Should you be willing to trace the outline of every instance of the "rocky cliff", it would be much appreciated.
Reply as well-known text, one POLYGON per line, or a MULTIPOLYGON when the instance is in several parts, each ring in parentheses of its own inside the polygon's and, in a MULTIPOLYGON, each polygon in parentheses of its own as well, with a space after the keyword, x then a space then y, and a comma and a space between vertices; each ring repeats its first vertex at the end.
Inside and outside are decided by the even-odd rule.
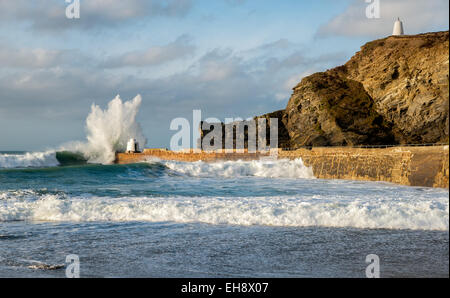
MULTIPOLYGON (((200 139, 200 148, 204 149, 204 143, 214 146, 216 141, 214 136, 207 136, 212 133, 213 129, 217 129, 222 134, 215 136, 221 139, 217 149, 227 149, 226 139, 229 135, 233 142, 233 148, 238 149, 249 149, 249 128, 251 134, 250 139, 254 138, 255 146, 257 145, 270 146, 271 132, 271 119, 278 119, 277 127, 278 125, 278 148, 287 148, 291 147, 290 138, 289 134, 282 120, 282 119, 285 114, 284 110, 282 110, 255 117, 249 121, 244 121, 232 122, 227 124, 223 123, 213 123, 201 122, 200 139), (266 144, 259 144, 259 132, 265 132, 266 144), (260 118, 266 122, 262 122, 263 127, 259 128, 260 122, 260 118), (253 130, 249 127, 254 126, 253 130)), ((256 151, 256 147, 252 149, 256 151)), ((252 150, 251 145, 249 150, 252 150)))
POLYGON ((276 112, 282 120, 281 129, 286 130, 290 140, 283 140, 282 147, 319 146, 361 145, 366 144, 415 144, 449 142, 449 31, 407 36, 392 36, 365 44, 345 65, 306 77, 294 88, 294 92, 285 110, 276 112))

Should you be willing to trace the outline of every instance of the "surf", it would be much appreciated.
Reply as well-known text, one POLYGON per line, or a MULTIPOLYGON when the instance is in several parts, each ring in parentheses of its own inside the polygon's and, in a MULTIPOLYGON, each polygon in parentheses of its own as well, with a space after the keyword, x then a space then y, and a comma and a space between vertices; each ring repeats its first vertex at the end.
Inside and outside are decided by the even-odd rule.
POLYGON ((143 98, 139 95, 131 100, 123 102, 118 94, 114 99, 110 101, 105 109, 95 104, 91 105, 91 111, 86 120, 86 141, 82 142, 73 142, 62 145, 59 151, 63 151, 82 154, 88 163, 111 164, 115 159, 115 153, 119 151, 125 151, 127 143, 130 138, 136 139, 141 145, 145 146, 147 140, 143 134, 142 129, 136 118, 143 98))
POLYGON ((56 156, 56 151, 46 151, 44 152, 26 152, 19 154, 18 153, 12 154, 4 153, 0 153, 0 168, 27 168, 52 167, 57 166, 60 164, 56 156))
POLYGON ((181 196, 165 197, 117 197, 75 196, 63 193, 37 193, 33 191, 12 192, 0 192, 0 198, 3 202, 0 206, 0 221, 65 222, 148 222, 201 223, 217 225, 296 227, 318 227, 341 228, 430 230, 449 231, 449 201, 444 195, 433 198, 385 198, 381 199, 369 194, 364 197, 352 199, 339 197, 303 196, 221 197, 185 197, 181 196))
POLYGON ((50 150, 39 152, 13 153, 0 153, 0 168, 26 168, 47 167, 80 165, 88 163, 97 164, 110 164, 114 162, 115 158, 115 153, 119 151, 125 151, 127 142, 131 138, 136 139, 140 144, 145 145, 147 141, 143 134, 142 129, 136 119, 143 98, 139 95, 128 101, 123 101, 118 94, 114 99, 110 101, 104 110, 98 105, 92 104, 90 112, 86 119, 86 141, 72 141, 50 150))
POLYGON ((86 165, 88 161, 81 152, 59 151, 46 151, 44 152, 29 152, 9 154, 10 153, 0 153, 0 168, 8 169, 15 168, 45 168, 61 166, 86 165))
POLYGON ((169 169, 180 174, 192 177, 208 178, 212 177, 223 178, 248 177, 274 178, 309 179, 315 179, 312 168, 305 166, 302 159, 300 158, 293 160, 283 159, 271 161, 262 160, 244 161, 228 161, 206 162, 201 161, 195 162, 159 161, 157 161, 163 164, 169 169))

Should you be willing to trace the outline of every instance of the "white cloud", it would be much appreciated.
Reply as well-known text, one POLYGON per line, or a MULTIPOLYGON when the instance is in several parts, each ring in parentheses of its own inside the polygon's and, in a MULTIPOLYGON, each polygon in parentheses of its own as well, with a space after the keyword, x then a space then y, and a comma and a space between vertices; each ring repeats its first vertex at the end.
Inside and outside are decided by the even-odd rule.
POLYGON ((81 18, 76 21, 68 20, 65 16, 66 3, 62 0, 41 0, 37 1, 21 0, 0 0, 0 22, 17 23, 23 23, 28 25, 35 30, 54 31, 72 29, 89 29, 99 27, 110 27, 125 23, 162 16, 163 17, 184 17, 191 9, 193 4, 193 0, 129 0, 125 1, 121 0, 93 0, 81 1, 80 9, 81 11, 81 18))
POLYGON ((191 38, 185 35, 178 38, 174 41, 166 45, 152 47, 143 51, 135 51, 124 54, 118 57, 114 57, 106 60, 101 66, 108 68, 125 67, 130 66, 135 67, 139 67, 159 65, 177 60, 191 55, 195 52, 195 47, 191 42, 191 38))
POLYGON ((275 50, 286 50, 296 45, 287 39, 285 37, 274 42, 267 43, 259 47, 258 49, 265 50, 270 50, 268 51, 275 50))
MULTIPOLYGON (((158 145, 164 144, 170 133, 168 129, 171 120, 175 117, 190 117, 193 109, 200 108, 205 112, 205 117, 238 117, 246 118, 284 108, 291 93, 291 89, 300 79, 299 75, 310 69, 324 70, 328 67, 336 65, 337 56, 333 55, 311 58, 298 50, 293 53, 273 53, 273 55, 255 53, 250 57, 229 49, 215 49, 193 59, 189 66, 167 76, 150 77, 152 72, 140 67, 132 67, 138 63, 158 63, 168 59, 164 51, 137 51, 138 56, 129 56, 130 52, 119 57, 120 66, 129 65, 129 69, 104 69, 100 62, 85 56, 75 63, 65 62, 66 55, 63 60, 45 53, 34 62, 22 62, 23 68, 14 68, 0 72, 0 111, 8 111, 2 120, 18 126, 22 125, 20 119, 24 119, 36 124, 36 130, 42 121, 53 123, 57 128, 63 120, 64 126, 74 135, 81 131, 85 116, 92 102, 102 105, 119 93, 124 97, 131 97, 138 93, 142 94, 143 100, 141 115, 145 115, 142 124, 146 129, 146 135, 158 145)), ((36 132, 23 133, 24 138, 33 136, 36 132)), ((180 55, 168 55, 175 59, 180 55)), ((67 141, 73 138, 67 135, 67 141)), ((5 136, 0 131, 0 137, 5 136)), ((190 44, 186 38, 185 43, 190 44)))
POLYGON ((21 49, 11 48, 6 47, 4 48, 0 48, 0 63, 3 67, 22 68, 46 68, 55 66, 60 64, 64 59, 65 52, 57 50, 50 50, 38 48, 34 49, 29 49, 25 48, 21 49))
POLYGON ((288 78, 283 85, 286 91, 292 92, 292 89, 304 78, 320 70, 316 69, 317 68, 310 68, 299 74, 294 75, 288 78))
POLYGON ((224 50, 216 49, 209 52, 199 59, 191 69, 193 75, 195 75, 200 82, 225 81, 233 76, 238 77, 242 72, 242 59, 234 54, 232 50, 228 49, 224 50))
POLYGON ((89 15, 101 15, 105 18, 120 20, 137 17, 142 15, 146 13, 145 2, 136 0, 121 1, 111 0, 91 0, 82 2, 83 13, 87 13, 89 15))
POLYGON ((192 5, 192 0, 148 0, 144 1, 138 0, 129 0, 125 1, 121 0, 91 0, 83 2, 82 11, 88 15, 97 16, 102 16, 107 19, 114 20, 122 20, 144 16, 183 16, 189 11, 192 5))
POLYGON ((325 25, 321 26, 317 34, 319 36, 334 36, 338 35, 345 36, 359 36, 382 37, 388 36, 392 34, 393 25, 398 16, 404 21, 405 31, 406 34, 416 34, 436 30, 448 30, 449 20, 449 4, 448 0, 380 0, 381 19, 370 19, 366 17, 366 8, 369 4, 362 0, 355 0, 344 12, 338 15, 325 25))

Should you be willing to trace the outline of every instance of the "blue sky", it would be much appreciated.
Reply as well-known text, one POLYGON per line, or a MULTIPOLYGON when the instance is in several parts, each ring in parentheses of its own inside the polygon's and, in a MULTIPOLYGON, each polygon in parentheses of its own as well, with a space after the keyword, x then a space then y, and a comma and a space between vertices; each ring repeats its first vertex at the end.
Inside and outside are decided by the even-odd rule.
POLYGON ((306 75, 345 63, 365 42, 390 35, 394 19, 398 16, 404 19, 406 34, 448 30, 448 1, 380 0, 381 19, 369 19, 364 15, 368 4, 363 0, 325 0, 319 1, 281 0, 82 0, 81 5, 81 18, 77 20, 66 20, 64 11, 67 4, 62 0, 0 0, 0 150, 45 150, 73 140, 83 140, 85 136, 85 120, 92 102, 104 106, 119 93, 125 101, 141 93, 143 101, 138 118, 149 141, 148 147, 167 147, 173 134, 169 129, 171 119, 178 117, 191 118, 193 109, 201 109, 204 118, 249 117, 285 108, 292 88, 306 75))

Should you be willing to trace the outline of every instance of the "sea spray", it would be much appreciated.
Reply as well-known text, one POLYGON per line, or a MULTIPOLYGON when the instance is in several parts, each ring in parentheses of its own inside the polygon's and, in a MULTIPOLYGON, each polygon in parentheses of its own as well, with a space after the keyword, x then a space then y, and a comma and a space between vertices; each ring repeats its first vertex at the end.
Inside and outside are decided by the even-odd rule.
POLYGON ((143 98, 138 94, 133 100, 123 102, 118 94, 108 105, 106 109, 102 110, 97 104, 92 104, 91 111, 86 120, 87 142, 81 143, 72 143, 61 147, 61 150, 73 151, 77 151, 82 153, 89 163, 111 164, 114 160, 116 151, 124 151, 128 140, 132 138, 136 139, 142 147, 147 141, 143 134, 141 126, 136 121, 136 117, 143 98))
POLYGON ((244 161, 240 160, 236 161, 219 161, 211 163, 201 161, 195 162, 161 161, 150 158, 147 162, 160 162, 173 171, 186 176, 207 178, 216 177, 226 178, 245 177, 282 178, 298 179, 297 178, 311 179, 315 178, 311 167, 305 166, 301 158, 295 159, 296 160, 283 159, 272 161, 257 160, 249 161, 244 161))
POLYGON ((45 152, 36 152, 20 154, 0 154, 0 168, 24 168, 33 167, 37 168, 40 167, 50 167, 59 165, 57 158, 56 160, 56 155, 55 151, 50 150, 45 152))
POLYGON ((133 100, 123 102, 118 94, 113 100, 109 102, 107 107, 104 111, 96 104, 91 105, 91 111, 86 120, 87 142, 70 142, 63 145, 56 149, 49 150, 44 152, 36 152, 21 154, 0 154, 0 168, 52 167, 60 165, 79 164, 85 161, 90 163, 109 164, 115 160, 115 151, 125 151, 127 142, 131 138, 136 139, 142 147, 146 145, 146 139, 143 134, 141 126, 136 121, 136 117, 143 98, 138 94, 133 100), (61 162, 61 156, 69 161, 61 162))
POLYGON ((167 196, 159 197, 110 197, 86 195, 74 196, 64 193, 51 193, 27 191, 13 193, 0 191, 0 199, 4 198, 0 208, 0 222, 17 221, 72 222, 163 222, 186 223, 203 223, 217 225, 300 227, 315 227, 377 229, 391 229, 430 230, 449 231, 448 199, 440 192, 434 198, 418 197, 396 198, 395 196, 380 198, 375 194, 366 193, 364 197, 354 198, 336 195, 332 196, 310 195, 247 197, 218 197, 214 196, 202 197, 167 196))

